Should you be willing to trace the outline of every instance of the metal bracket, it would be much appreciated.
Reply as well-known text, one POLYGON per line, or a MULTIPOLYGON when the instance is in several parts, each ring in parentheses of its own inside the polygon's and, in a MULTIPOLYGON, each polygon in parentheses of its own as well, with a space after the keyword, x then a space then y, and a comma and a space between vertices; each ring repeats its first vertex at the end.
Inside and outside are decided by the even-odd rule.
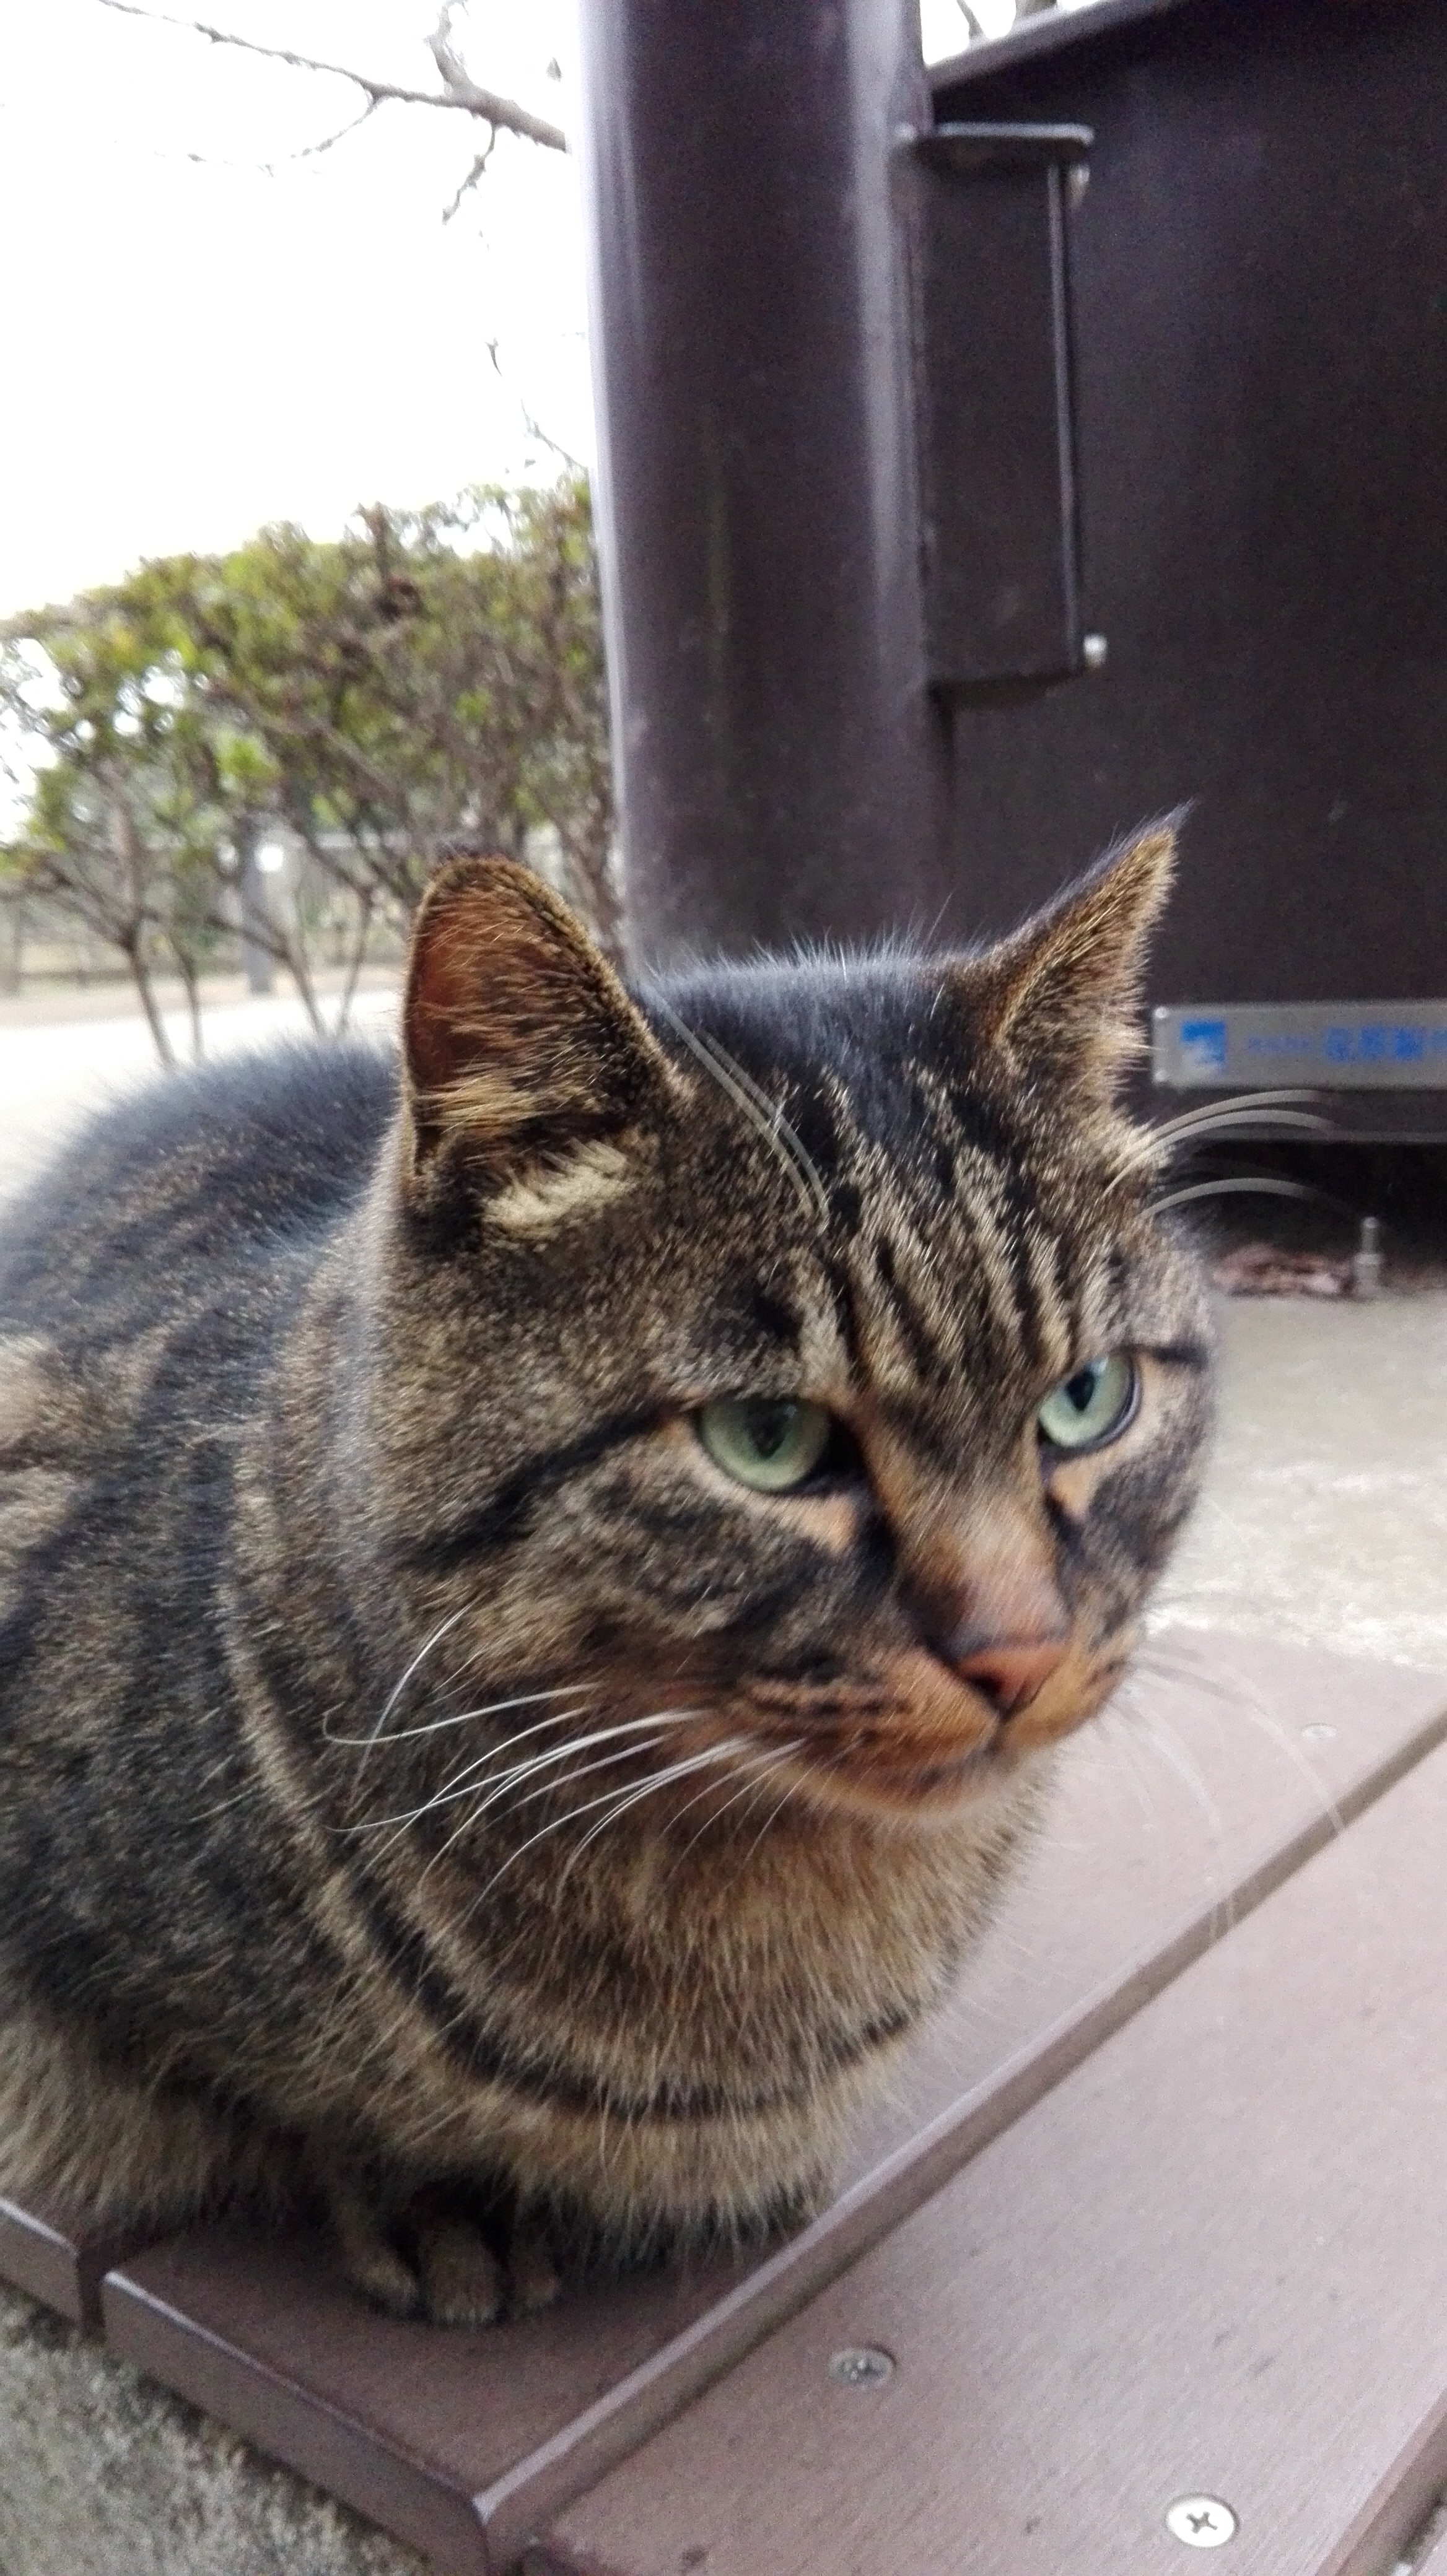
POLYGON ((1069 210, 1083 192, 1092 131, 1080 125, 971 124, 912 134, 905 147, 917 178, 913 231, 917 384, 927 658, 931 687, 952 698, 1017 697, 1100 666, 1101 643, 1082 632, 1067 231, 1069 210))

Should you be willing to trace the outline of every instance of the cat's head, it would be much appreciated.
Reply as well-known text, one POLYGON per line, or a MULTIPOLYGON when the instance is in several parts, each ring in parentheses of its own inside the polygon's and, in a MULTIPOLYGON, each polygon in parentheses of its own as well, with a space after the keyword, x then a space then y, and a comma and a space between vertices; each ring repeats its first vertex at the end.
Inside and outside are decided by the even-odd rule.
POLYGON ((1209 1334, 1196 1264, 1149 1208, 1158 1158, 1116 1103, 1133 1031, 1144 941, 1170 880, 1171 833, 1140 837, 1002 944, 965 955, 814 956, 703 969, 629 993, 536 875, 501 861, 458 861, 435 881, 416 925, 404 1015, 405 1086, 381 1320, 388 1376, 377 1406, 378 1520, 409 1643, 443 1636, 430 1668, 457 1705, 526 1704, 500 1720, 545 1752, 554 1719, 602 1749, 557 1775, 579 1800, 652 1777, 652 1813, 703 1816, 766 1777, 816 1805, 911 1819, 953 1812, 1097 1710, 1122 1673, 1145 1596, 1192 1497, 1208 1410, 1209 1334))

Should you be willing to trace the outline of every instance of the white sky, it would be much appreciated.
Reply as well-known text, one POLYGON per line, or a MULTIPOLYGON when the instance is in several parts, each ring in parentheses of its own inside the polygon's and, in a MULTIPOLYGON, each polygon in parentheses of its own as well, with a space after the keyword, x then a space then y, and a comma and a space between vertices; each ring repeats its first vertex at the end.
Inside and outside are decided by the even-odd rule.
MULTIPOLYGON (((112 580, 146 555, 223 546, 278 518, 329 535, 360 502, 422 503, 483 479, 550 478, 558 462, 527 430, 523 416, 586 463, 592 447, 575 164, 502 134, 485 179, 445 227, 441 219, 482 138, 465 116, 391 104, 327 152, 305 151, 360 111, 356 90, 116 14, 93 0, 0 0, 0 338, 7 386, 0 410, 0 615, 112 580)), ((436 0, 196 0, 196 13, 233 30, 425 89, 438 85, 426 44, 436 0)), ((568 128, 574 117, 572 0, 470 0, 453 29, 474 76, 568 128)), ((953 0, 922 0, 927 52, 934 59, 960 49, 964 26, 953 0)), ((1012 0, 975 0, 991 29, 1009 19, 1012 0)), ((186 17, 188 0, 157 0, 186 17)))
MULTIPOLYGON (((0 330, 8 386, 0 410, 0 614, 109 580, 146 554, 223 545, 278 517, 330 534, 364 500, 418 503, 476 481, 557 470, 522 424, 523 402, 547 433, 586 460, 591 438, 574 163, 502 134, 484 182, 446 227, 440 219, 484 136, 466 116, 392 104, 327 153, 289 159, 357 114, 356 90, 120 16, 90 0, 4 0, 0 8, 0 330)), ((423 40, 436 15, 420 0, 213 0, 197 13, 251 36, 346 62, 420 89, 438 86, 423 40)), ((453 22, 476 76, 566 126, 572 86, 545 77, 550 57, 571 63, 570 10, 556 0, 476 0, 453 22)))

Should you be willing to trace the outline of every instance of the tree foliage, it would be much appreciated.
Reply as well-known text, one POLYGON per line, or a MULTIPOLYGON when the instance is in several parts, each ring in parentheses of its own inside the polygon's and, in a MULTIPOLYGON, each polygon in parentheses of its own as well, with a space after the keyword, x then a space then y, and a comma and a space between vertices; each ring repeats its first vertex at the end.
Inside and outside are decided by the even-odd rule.
MULTIPOLYGON (((438 859, 459 843, 525 856, 547 846, 565 891, 606 947, 616 948, 620 920, 611 864, 612 814, 600 617, 586 484, 572 477, 545 491, 482 490, 414 513, 368 508, 338 541, 316 541, 292 526, 269 528, 230 554, 153 560, 121 584, 0 627, 0 710, 30 741, 38 764, 23 826, 0 854, 9 877, 60 905, 123 956, 166 1052, 150 982, 160 963, 174 966, 194 996, 200 969, 238 917, 237 882, 262 830, 283 823, 309 855, 315 880, 341 890, 355 912, 358 949, 379 914, 405 925, 438 859)), ((256 904, 243 925, 290 969, 317 1022, 304 917, 276 918, 256 904)))

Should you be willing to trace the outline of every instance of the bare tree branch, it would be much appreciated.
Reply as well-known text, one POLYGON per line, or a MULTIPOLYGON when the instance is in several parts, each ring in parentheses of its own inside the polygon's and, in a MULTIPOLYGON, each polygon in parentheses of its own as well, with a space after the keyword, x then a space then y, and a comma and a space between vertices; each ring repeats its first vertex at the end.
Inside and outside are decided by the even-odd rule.
POLYGON ((297 68, 346 80, 362 91, 373 108, 385 103, 417 104, 456 110, 548 148, 567 152, 567 139, 560 128, 532 114, 519 103, 477 86, 465 73, 450 46, 446 23, 450 13, 445 9, 432 45, 441 70, 438 40, 456 75, 444 74, 445 86, 441 91, 425 92, 377 79, 351 68, 258 42, 199 20, 179 18, 138 4, 140 0, 99 0, 99 4, 133 17, 195 33, 214 45, 226 45, 297 68))
MULTIPOLYGON (((572 475, 581 478, 586 478, 587 469, 582 460, 575 456, 544 430, 518 396, 519 407, 525 428, 529 436, 557 457, 572 475)), ((500 382, 506 385, 508 381, 501 362, 498 339, 494 337, 485 344, 490 361, 500 382)), ((515 394, 516 388, 509 386, 508 390, 515 394)))
MULTIPOLYGON (((293 160, 317 156, 330 150, 338 143, 357 131, 376 113, 379 101, 369 97, 360 114, 329 134, 315 142, 304 146, 288 157, 293 160)), ((263 165, 270 168, 274 165, 263 165)))
POLYGON ((464 197, 477 185, 484 173, 489 162, 496 142, 496 128, 493 128, 485 147, 475 158, 468 173, 460 184, 452 199, 443 212, 442 221, 445 225, 450 222, 460 209, 464 197))

